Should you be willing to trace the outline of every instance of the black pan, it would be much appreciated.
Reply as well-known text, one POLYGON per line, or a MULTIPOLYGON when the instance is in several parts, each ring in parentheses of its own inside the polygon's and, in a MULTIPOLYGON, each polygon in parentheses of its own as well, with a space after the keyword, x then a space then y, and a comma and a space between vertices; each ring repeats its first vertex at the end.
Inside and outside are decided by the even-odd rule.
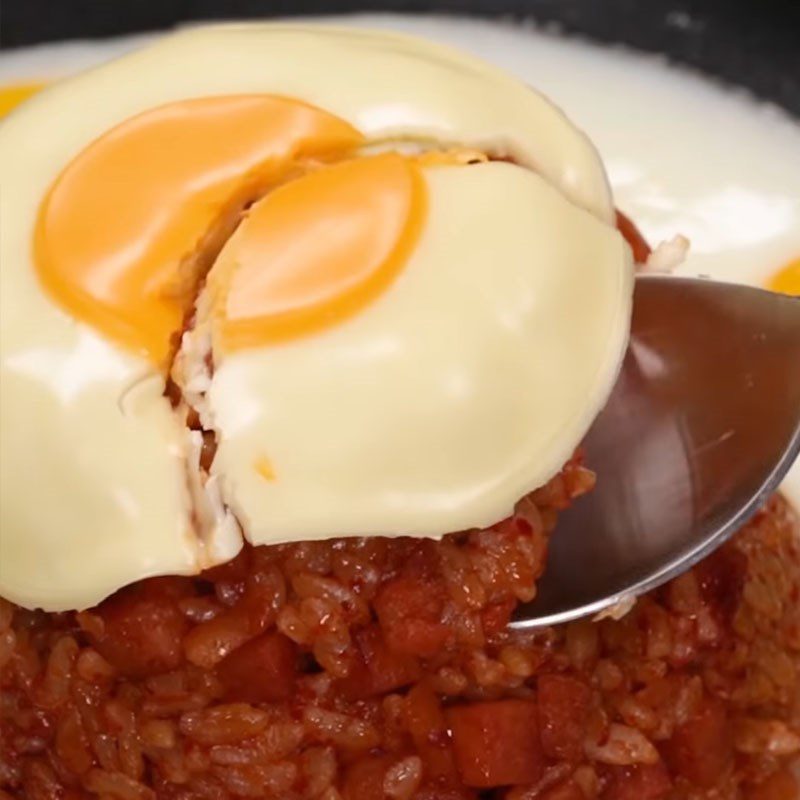
POLYGON ((666 54, 674 61, 692 66, 728 83, 740 85, 800 116, 800 0, 471 0, 293 0, 0 0, 0 45, 3 49, 62 39, 103 37, 159 29, 189 20, 329 13, 348 11, 393 11, 459 13, 490 17, 519 17, 557 25, 565 31, 579 34, 596 41, 625 44, 641 50, 666 54))

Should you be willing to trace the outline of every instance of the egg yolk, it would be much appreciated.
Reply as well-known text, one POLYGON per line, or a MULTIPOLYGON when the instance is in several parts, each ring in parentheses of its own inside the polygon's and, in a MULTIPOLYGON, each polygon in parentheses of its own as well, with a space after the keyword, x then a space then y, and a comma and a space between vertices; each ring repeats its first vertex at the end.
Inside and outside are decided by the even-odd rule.
POLYGON ((773 276, 768 284, 768 288, 774 291, 792 295, 800 296, 800 257, 790 262, 773 276))
POLYGON ((351 160, 316 171, 280 187, 253 206, 214 270, 226 296, 222 303, 219 344, 225 349, 236 349, 287 339, 333 325, 357 312, 393 282, 416 243, 426 208, 424 182, 417 162, 393 153, 351 160))
POLYGON ((17 84, 0 87, 0 117, 5 116, 17 106, 42 89, 46 85, 43 83, 25 83, 23 84, 17 84))
MULTIPOLYGON (((297 100, 265 95, 243 95, 188 100, 161 106, 129 119, 94 141, 64 169, 40 206, 34 241, 36 267, 43 285, 64 309, 120 344, 165 367, 193 300, 194 289, 237 224, 241 210, 304 161, 340 158, 362 143, 362 135, 344 120, 297 100)), ((301 282, 282 282, 278 301, 267 308, 270 314, 301 292, 301 282)), ((232 299, 235 321, 247 317, 253 309, 234 288, 232 299)), ((270 212, 283 222, 292 215, 272 203, 270 212)))

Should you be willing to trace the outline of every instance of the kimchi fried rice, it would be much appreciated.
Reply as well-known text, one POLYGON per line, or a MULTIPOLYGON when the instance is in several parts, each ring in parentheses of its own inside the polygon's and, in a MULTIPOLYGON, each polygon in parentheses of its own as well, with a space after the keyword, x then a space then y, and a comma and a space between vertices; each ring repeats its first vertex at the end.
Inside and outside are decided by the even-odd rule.
POLYGON ((89 612, 46 614, 0 604, 0 778, 7 798, 220 800, 245 796, 291 800, 477 800, 665 800, 669 798, 796 800, 798 789, 789 764, 800 751, 800 538, 797 516, 776 496, 732 542, 687 574, 642 599, 623 620, 583 621, 537 632, 516 632, 505 627, 517 602, 531 598, 534 579, 540 574, 557 511, 592 484, 592 475, 575 460, 548 486, 521 502, 514 517, 488 530, 451 536, 440 542, 411 539, 351 539, 246 549, 234 562, 195 578, 158 578, 129 586, 89 612))

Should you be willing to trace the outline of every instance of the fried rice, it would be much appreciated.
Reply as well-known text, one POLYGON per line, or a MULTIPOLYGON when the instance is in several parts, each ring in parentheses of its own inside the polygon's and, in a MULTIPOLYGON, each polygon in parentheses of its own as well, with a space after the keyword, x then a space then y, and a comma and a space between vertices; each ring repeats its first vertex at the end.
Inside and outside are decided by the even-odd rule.
POLYGON ((244 797, 289 800, 673 800, 796 800, 800 792, 790 765, 800 753, 800 525, 787 503, 777 496, 731 542, 690 572, 640 600, 623 620, 582 621, 535 632, 517 632, 506 627, 516 603, 532 598, 558 512, 591 486, 594 478, 576 457, 552 482, 520 503, 513 517, 487 530, 448 536, 440 542, 415 539, 347 539, 246 549, 235 561, 194 578, 156 578, 133 584, 87 612, 48 614, 0 603, 0 797, 33 800, 100 798, 107 800, 221 800, 244 797))

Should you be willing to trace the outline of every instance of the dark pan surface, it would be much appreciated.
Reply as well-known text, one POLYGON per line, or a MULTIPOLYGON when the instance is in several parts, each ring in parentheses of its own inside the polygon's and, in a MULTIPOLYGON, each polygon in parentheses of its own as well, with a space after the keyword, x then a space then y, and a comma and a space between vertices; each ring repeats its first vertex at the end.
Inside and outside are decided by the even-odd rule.
POLYGON ((800 0, 370 0, 364 3, 357 0, 0 0, 0 45, 3 49, 63 39, 104 37, 163 28, 189 20, 363 11, 391 11, 457 13, 483 16, 528 18, 544 24, 553 23, 568 33, 576 33, 601 42, 625 44, 644 51, 664 53, 677 62, 695 67, 728 83, 737 84, 800 115, 800 0))

